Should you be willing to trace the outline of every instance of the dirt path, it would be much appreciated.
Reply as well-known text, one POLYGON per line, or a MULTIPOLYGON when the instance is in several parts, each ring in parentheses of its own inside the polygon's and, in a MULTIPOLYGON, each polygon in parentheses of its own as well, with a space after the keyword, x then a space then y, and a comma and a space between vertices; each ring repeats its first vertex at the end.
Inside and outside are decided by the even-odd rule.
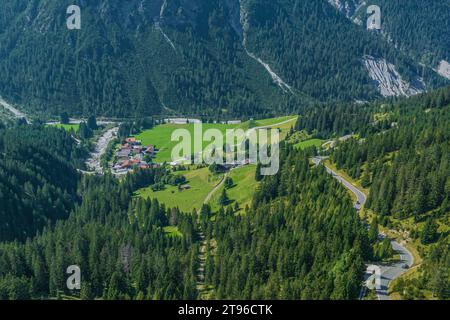
MULTIPOLYGON (((197 271, 196 277, 197 279, 197 283, 196 287, 199 293, 199 299, 203 300, 207 299, 212 289, 207 287, 205 283, 205 271, 206 261, 208 253, 207 250, 208 246, 208 242, 201 227, 199 227, 198 236, 200 240, 200 245, 199 252, 197 258, 199 265, 196 271, 197 271)), ((220 188, 224 183, 229 173, 229 172, 224 174, 221 180, 207 196, 204 201, 204 204, 206 204, 210 201, 212 197, 220 188)))
POLYGON ((200 240, 200 245, 199 252, 197 257, 198 261, 198 266, 196 276, 197 280, 196 287, 199 293, 199 298, 202 300, 208 299, 207 298, 209 291, 205 283, 205 270, 207 255, 207 241, 203 232, 201 229, 198 233, 200 240))
POLYGON ((226 178, 228 177, 229 172, 225 173, 222 179, 207 196, 204 201, 204 204, 206 204, 210 201, 212 197, 220 188, 224 183, 226 178))

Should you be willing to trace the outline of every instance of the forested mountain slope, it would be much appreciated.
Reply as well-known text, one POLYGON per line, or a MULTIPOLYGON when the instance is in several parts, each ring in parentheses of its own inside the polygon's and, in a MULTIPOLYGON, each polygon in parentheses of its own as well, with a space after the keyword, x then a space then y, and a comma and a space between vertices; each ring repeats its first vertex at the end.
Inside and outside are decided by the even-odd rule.
POLYGON ((380 7, 381 12, 382 34, 387 41, 393 44, 398 48, 412 56, 420 62, 436 70, 443 76, 450 78, 450 71, 444 72, 444 68, 450 61, 450 37, 448 36, 450 32, 450 1, 446 0, 430 0, 425 2, 420 0, 407 0, 401 1, 379 0, 368 1, 358 0, 329 0, 329 2, 355 23, 360 24, 365 28, 365 18, 368 5, 376 5, 380 7))
MULTIPOLYGON (((198 299, 195 277, 199 266, 197 258, 200 240, 196 236, 198 231, 197 214, 184 214, 175 209, 168 209, 154 200, 145 200, 133 197, 133 192, 142 186, 156 184, 161 176, 162 170, 144 170, 119 181, 111 177, 84 177, 78 187, 83 198, 67 220, 62 220, 26 242, 0 242, 0 299, 21 299, 59 297, 64 293, 86 299, 198 299), (82 288, 80 292, 67 290, 65 269, 70 265, 79 265, 82 271, 82 288), (179 235, 170 236, 164 230, 169 226, 178 230, 179 235)), ((251 209, 241 216, 233 215, 232 206, 220 210, 213 220, 207 205, 200 212, 200 222, 205 233, 217 246, 217 251, 206 263, 206 283, 213 286, 216 298, 279 299, 347 299, 358 297, 365 258, 371 255, 371 249, 367 236, 367 228, 359 218, 346 191, 321 168, 310 167, 308 155, 289 148, 283 150, 283 169, 278 175, 264 181, 251 209)))
POLYGON ((66 218, 78 199, 76 192, 78 175, 73 166, 82 163, 84 155, 83 149, 79 148, 71 136, 62 130, 23 125, 12 128, 0 128, 0 240, 21 240, 34 235, 36 231, 56 220, 66 218))
POLYGON ((73 1, 29 0, 4 0, 0 13, 0 95, 36 113, 55 115, 67 110, 71 115, 92 114, 111 116, 131 116, 167 113, 204 114, 226 117, 293 112, 298 106, 317 101, 343 100, 348 101, 373 99, 380 96, 380 78, 371 76, 364 62, 365 56, 396 66, 387 74, 402 86, 393 94, 411 94, 443 83, 429 67, 424 69, 375 33, 368 33, 339 14, 326 0, 314 1, 279 0, 209 0, 140 0, 118 1, 100 0, 80 1, 81 15, 81 30, 68 30, 66 26, 66 9, 73 1))
POLYGON ((343 170, 364 187, 371 190, 365 207, 376 214, 378 220, 384 227, 407 233, 423 257, 424 262, 414 280, 402 281, 395 290, 407 298, 424 298, 429 291, 428 297, 450 298, 450 286, 449 233, 450 227, 450 87, 396 102, 361 106, 359 109, 339 106, 330 106, 326 115, 319 110, 310 110, 299 122, 298 126, 309 129, 316 128, 316 134, 323 137, 330 137, 336 134, 356 134, 354 138, 337 144, 330 153, 331 159, 339 169, 343 170))
POLYGON ((207 238, 217 242, 216 252, 209 256, 206 265, 206 283, 214 288, 213 298, 226 299, 353 299, 358 297, 365 260, 372 256, 372 249, 369 243, 366 226, 359 217, 346 190, 327 174, 323 167, 316 168, 310 166, 309 155, 288 147, 283 150, 281 171, 276 175, 264 179, 254 198, 252 207, 247 210, 245 215, 234 216, 228 209, 221 209, 213 221, 209 220, 208 210, 202 210, 202 221, 207 238))
MULTIPOLYGON (((138 178, 131 178, 120 183, 112 177, 85 177, 80 187, 84 198, 67 221, 61 221, 53 228, 47 228, 40 234, 25 243, 14 242, 0 243, 0 299, 29 299, 59 297, 63 294, 74 294, 66 286, 66 268, 71 265, 79 265, 82 273, 82 288, 77 295, 83 299, 101 298, 114 300, 119 299, 196 299, 195 281, 193 262, 197 246, 193 245, 194 222, 191 216, 178 214, 177 210, 167 210, 156 201, 143 201, 135 203, 132 199, 132 193, 138 178), (183 237, 168 237, 162 227, 169 225, 169 219, 176 222, 183 237)), ((153 179, 153 172, 149 171, 145 178, 153 179)))

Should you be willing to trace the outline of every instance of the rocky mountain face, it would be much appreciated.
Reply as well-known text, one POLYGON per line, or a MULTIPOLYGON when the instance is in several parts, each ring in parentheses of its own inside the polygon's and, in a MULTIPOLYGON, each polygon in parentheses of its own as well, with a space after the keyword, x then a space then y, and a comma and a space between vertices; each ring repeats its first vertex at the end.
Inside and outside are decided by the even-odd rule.
MULTIPOLYGON (((327 0, 333 6, 342 14, 355 23, 364 27, 366 26, 364 19, 368 6, 372 5, 376 5, 380 8, 381 16, 382 28, 380 32, 384 40, 393 45, 398 49, 406 53, 420 65, 425 66, 433 70, 440 76, 449 80, 449 73, 446 66, 449 65, 450 57, 450 1, 431 0, 426 2, 418 0, 404 1, 376 0, 371 1, 363 0, 327 0)), ((395 77, 393 73, 390 76, 395 77)))
POLYGON ((362 7, 363 9, 366 5, 366 1, 362 0, 328 0, 328 2, 338 10, 343 13, 346 17, 352 20, 356 23, 358 24, 362 24, 362 21, 358 19, 354 20, 362 7))
POLYGON ((438 46, 435 53, 430 48, 425 55, 430 62, 423 63, 421 55, 409 54, 420 50, 405 50, 394 34, 367 32, 364 27, 366 1, 321 0, 317 1, 283 0, 89 0, 76 1, 81 11, 81 30, 68 30, 66 26, 67 8, 74 1, 30 0, 4 0, 0 10, 0 95, 34 113, 55 115, 65 110, 74 115, 92 114, 121 117, 162 114, 192 114, 222 117, 250 116, 294 112, 298 106, 317 102, 371 100, 387 95, 408 95, 445 84, 446 62, 450 60, 438 46))
POLYGON ((365 56, 363 60, 364 64, 368 71, 370 76, 377 85, 382 96, 386 97, 393 96, 411 96, 423 92, 425 89, 425 85, 422 78, 417 77, 410 83, 406 82, 399 73, 394 65, 381 58, 375 58, 371 56, 365 56))

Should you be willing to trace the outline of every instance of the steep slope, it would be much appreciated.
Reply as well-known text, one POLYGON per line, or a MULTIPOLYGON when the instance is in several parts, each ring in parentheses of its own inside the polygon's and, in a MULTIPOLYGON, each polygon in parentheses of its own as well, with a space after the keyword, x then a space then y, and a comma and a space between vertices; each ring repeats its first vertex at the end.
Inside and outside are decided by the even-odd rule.
MULTIPOLYGON (((405 52, 419 63, 428 67, 427 71, 434 70, 441 76, 450 80, 450 74, 444 70, 450 59, 450 12, 450 1, 432 0, 425 2, 419 0, 403 1, 400 3, 396 1, 382 0, 367 1, 361 0, 328 0, 328 2, 353 22, 360 25, 365 28, 366 26, 365 22, 367 18, 366 10, 369 5, 376 5, 380 7, 382 27, 381 34, 386 41, 392 44, 401 51, 405 52)), ((435 79, 434 84, 445 83, 440 80, 435 79)))
POLYGON ((0 90, 5 97, 39 113, 58 113, 66 109, 72 114, 83 114, 94 113, 111 116, 129 116, 161 113, 163 106, 186 113, 233 114, 256 114, 279 109, 287 109, 283 92, 272 83, 270 75, 256 62, 246 55, 237 36, 228 23, 228 10, 218 1, 209 1, 206 5, 198 0, 164 1, 133 0, 125 2, 98 0, 81 5, 82 30, 66 30, 65 25, 67 1, 58 2, 42 0, 25 1, 6 1, 3 7, 0 22, 4 27, 0 33, 0 71, 3 76, 0 82, 0 90))
POLYGON ((77 196, 76 192, 78 176, 74 166, 82 164, 82 159, 85 155, 82 149, 78 147, 72 137, 64 131, 53 128, 35 127, 28 124, 13 128, 0 128, 0 241, 9 240, 24 239, 33 235, 37 231, 58 219, 66 218, 77 201, 77 196))
MULTIPOLYGON (((420 75, 424 82, 424 89, 441 84, 432 68, 423 68, 376 34, 368 33, 338 13, 327 1, 270 0, 131 0, 127 1, 95 0, 79 3, 81 10, 81 30, 68 30, 66 26, 66 9, 73 1, 29 0, 4 0, 0 12, 0 94, 7 100, 40 115, 56 115, 65 110, 76 116, 91 114, 120 117, 163 114, 172 109, 175 113, 208 115, 220 118, 243 116, 257 116, 294 112, 299 106, 321 101, 339 101, 372 100, 381 96, 379 89, 364 65, 363 57, 367 55, 391 63, 407 87, 412 87, 420 75)), ((356 11, 348 7, 348 16, 356 11)))
MULTIPOLYGON (((391 83, 382 83, 382 87, 388 87, 390 92, 396 95, 411 94, 425 90, 434 80, 435 74, 431 69, 423 71, 422 67, 382 38, 375 32, 369 32, 345 18, 326 1, 316 1, 312 2, 281 0, 275 2, 262 0, 241 0, 241 6, 245 12, 247 31, 246 41, 248 50, 257 55, 264 61, 271 61, 270 65, 278 70, 277 73, 283 75, 283 80, 297 90, 307 93, 317 100, 369 100, 379 95, 384 95, 375 79, 366 69, 363 57, 372 56, 379 60, 386 60, 386 64, 395 65, 396 72, 389 70, 389 74, 386 78, 401 78, 404 86, 416 88, 411 91, 390 87, 391 83), (420 73, 425 85, 418 87, 420 73)), ((354 0, 351 6, 339 1, 332 1, 332 3, 346 12, 347 16, 352 16, 362 3, 354 0)))
POLYGON ((391 96, 411 96, 423 92, 425 87, 423 79, 416 77, 411 84, 404 81, 400 74, 398 72, 393 64, 389 63, 384 59, 377 59, 371 56, 364 56, 364 64, 368 71, 370 76, 377 84, 381 94, 386 97, 391 96))

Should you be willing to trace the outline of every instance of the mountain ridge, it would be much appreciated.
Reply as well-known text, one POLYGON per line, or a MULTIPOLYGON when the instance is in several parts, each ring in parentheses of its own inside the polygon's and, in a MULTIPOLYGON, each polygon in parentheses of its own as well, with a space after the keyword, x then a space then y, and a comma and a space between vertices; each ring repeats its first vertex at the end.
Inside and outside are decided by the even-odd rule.
MULTIPOLYGON (((81 30, 67 30, 65 26, 66 9, 70 1, 53 2, 45 0, 20 1, 6 0, 0 15, 0 93, 9 100, 38 115, 57 115, 65 110, 74 116, 91 114, 122 117, 163 114, 170 110, 183 114, 204 114, 223 118, 232 117, 268 116, 295 112, 299 106, 320 102, 374 100, 383 96, 376 81, 364 65, 363 57, 371 56, 393 65, 399 77, 394 72, 388 76, 401 78, 407 88, 419 78, 423 78, 423 91, 447 83, 430 67, 423 67, 411 57, 401 52, 374 32, 367 32, 344 17, 326 0, 308 3, 291 0, 235 0, 202 2, 198 0, 132 0, 119 3, 107 0, 79 1, 82 20, 81 30)), ((391 90, 395 95, 403 94, 409 90, 391 90)))

